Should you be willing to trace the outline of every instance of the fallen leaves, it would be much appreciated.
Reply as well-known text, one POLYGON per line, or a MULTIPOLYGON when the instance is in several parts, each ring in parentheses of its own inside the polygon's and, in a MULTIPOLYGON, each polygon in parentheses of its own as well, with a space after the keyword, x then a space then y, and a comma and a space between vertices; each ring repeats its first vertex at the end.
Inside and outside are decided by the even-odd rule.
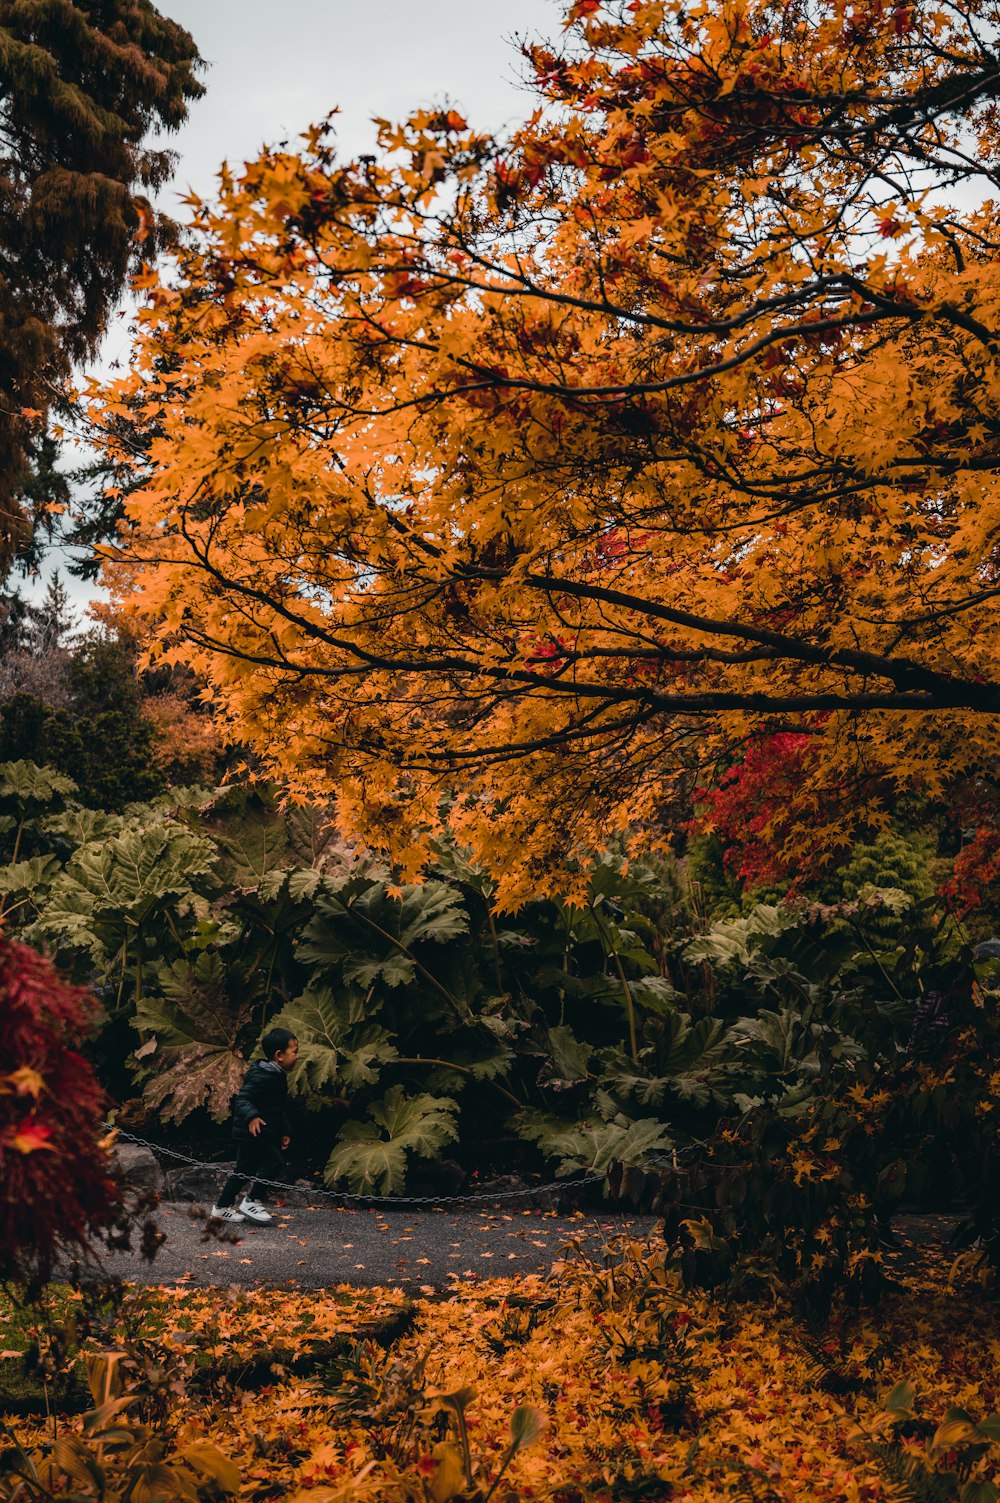
MULTIPOLYGON (((664 1265, 661 1251, 629 1240, 610 1245, 609 1258, 567 1263, 561 1277, 478 1281, 472 1268, 444 1294, 424 1284, 414 1327, 386 1350, 363 1340, 351 1346, 356 1373, 378 1386, 392 1370, 398 1376, 422 1364, 427 1391, 445 1395, 477 1390, 463 1412, 480 1477, 494 1476, 511 1444, 511 1415, 530 1414, 534 1445, 514 1457, 506 1484, 520 1496, 583 1498, 674 1495, 688 1503, 718 1503, 741 1475, 750 1495, 785 1500, 807 1495, 821 1503, 890 1503, 899 1493, 870 1437, 892 1440, 883 1405, 904 1378, 917 1424, 907 1453, 936 1465, 929 1447, 949 1409, 959 1405, 978 1420, 997 1403, 995 1368, 1000 1349, 1000 1318, 976 1285, 949 1283, 946 1268, 923 1267, 905 1292, 890 1296, 877 1314, 841 1310, 821 1338, 770 1303, 734 1304, 685 1292, 664 1265)), ((417 1429, 409 1449, 395 1440, 391 1413, 381 1419, 360 1388, 354 1409, 336 1384, 292 1377, 286 1368, 265 1391, 234 1391, 230 1401, 209 1408, 192 1392, 178 1399, 176 1418, 188 1444, 208 1441, 228 1456, 247 1456, 254 1497, 312 1491, 317 1503, 329 1492, 347 1503, 397 1503, 423 1495, 421 1460, 434 1456, 441 1437, 417 1429)), ((399 1290, 339 1287, 321 1292, 162 1289, 133 1292, 133 1319, 142 1314, 146 1338, 187 1341, 239 1360, 280 1347, 302 1352, 336 1334, 362 1333, 372 1320, 406 1308, 399 1290)), ((988 1455, 976 1461, 976 1479, 992 1477, 988 1455)))

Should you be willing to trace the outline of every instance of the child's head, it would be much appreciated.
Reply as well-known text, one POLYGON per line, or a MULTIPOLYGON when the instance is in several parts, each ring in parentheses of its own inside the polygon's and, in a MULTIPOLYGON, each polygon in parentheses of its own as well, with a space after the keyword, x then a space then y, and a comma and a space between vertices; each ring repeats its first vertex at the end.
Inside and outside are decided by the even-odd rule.
POLYGON ((285 1070, 289 1070, 297 1058, 299 1045, 297 1038, 289 1029, 276 1027, 269 1030, 262 1039, 261 1046, 266 1058, 277 1063, 285 1070))

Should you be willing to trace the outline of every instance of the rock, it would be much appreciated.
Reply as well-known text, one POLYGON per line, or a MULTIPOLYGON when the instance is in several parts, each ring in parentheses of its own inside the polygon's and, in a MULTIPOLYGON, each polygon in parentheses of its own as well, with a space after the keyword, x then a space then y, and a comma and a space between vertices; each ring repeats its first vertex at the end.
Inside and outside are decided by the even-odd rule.
MULTIPOLYGON (((166 1171, 164 1198, 171 1201, 209 1205, 214 1203, 227 1177, 236 1168, 233 1160, 202 1168, 194 1166, 180 1167, 166 1171)), ((268 1189, 263 1196, 265 1203, 273 1207, 278 1205, 290 1208, 302 1208, 321 1205, 323 1201, 316 1185, 309 1180, 299 1179, 285 1189, 268 1189)))
POLYGON ((323 1206, 325 1199, 321 1187, 309 1180, 300 1178, 283 1190, 274 1189, 268 1192, 264 1202, 271 1207, 297 1209, 323 1206))
POLYGON ((229 1161, 205 1168, 190 1166, 181 1167, 167 1171, 165 1177, 165 1198, 172 1201, 213 1204, 225 1180, 235 1167, 234 1161, 229 1161))
POLYGON ((469 1191, 468 1177, 465 1170, 453 1159, 444 1158, 430 1163, 420 1165, 408 1175, 405 1194, 409 1196, 447 1199, 469 1191))
POLYGON ((129 1188, 163 1195, 165 1175, 153 1151, 141 1145, 119 1142, 114 1145, 113 1156, 117 1172, 129 1188))
POLYGON ((536 1190, 530 1182, 515 1174, 507 1174, 481 1181, 471 1180, 466 1190, 469 1196, 487 1203, 492 1203, 506 1210, 560 1210, 564 1194, 560 1189, 536 1190))

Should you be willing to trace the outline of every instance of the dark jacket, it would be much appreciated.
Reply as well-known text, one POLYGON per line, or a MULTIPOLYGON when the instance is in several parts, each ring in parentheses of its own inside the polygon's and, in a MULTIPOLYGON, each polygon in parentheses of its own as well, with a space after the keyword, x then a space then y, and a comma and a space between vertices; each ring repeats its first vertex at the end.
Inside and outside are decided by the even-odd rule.
POLYGON ((256 1117, 261 1117, 265 1124, 259 1135, 260 1139, 277 1141, 290 1134, 287 1110, 288 1089, 286 1072, 275 1061, 256 1061, 251 1064, 240 1091, 232 1098, 233 1139, 237 1141, 250 1141, 252 1136, 249 1131, 250 1122, 256 1117))

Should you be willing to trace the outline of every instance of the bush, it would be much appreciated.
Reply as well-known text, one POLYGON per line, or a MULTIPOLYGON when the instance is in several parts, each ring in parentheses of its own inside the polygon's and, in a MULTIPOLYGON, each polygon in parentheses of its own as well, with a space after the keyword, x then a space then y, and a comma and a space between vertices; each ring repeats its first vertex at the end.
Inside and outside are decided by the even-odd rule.
POLYGON ((47 960, 23 944, 0 938, 0 1124, 0 1278, 35 1279, 47 1277, 59 1252, 85 1248, 93 1232, 116 1223, 121 1199, 101 1139, 104 1096, 90 1066, 77 1050, 93 1020, 97 1004, 82 990, 65 985, 47 960))

